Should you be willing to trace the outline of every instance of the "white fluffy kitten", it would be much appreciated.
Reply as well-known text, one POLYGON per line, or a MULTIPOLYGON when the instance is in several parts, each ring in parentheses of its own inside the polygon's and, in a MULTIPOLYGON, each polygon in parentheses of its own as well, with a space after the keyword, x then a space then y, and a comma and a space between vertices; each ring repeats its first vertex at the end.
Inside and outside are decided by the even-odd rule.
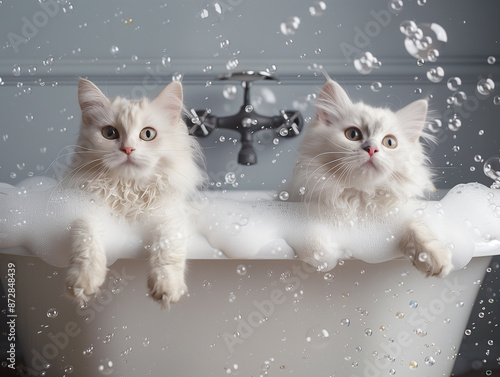
MULTIPOLYGON (((299 151, 299 160, 294 170, 292 182, 289 189, 291 200, 307 202, 309 209, 341 222, 368 218, 375 220, 405 206, 411 206, 416 197, 420 197, 433 188, 428 162, 419 139, 428 136, 423 132, 428 106, 426 100, 418 100, 395 113, 388 109, 371 107, 361 102, 353 103, 338 83, 328 79, 318 97, 316 118, 308 127, 299 151)), ((417 268, 429 275, 446 276, 452 268, 450 252, 424 223, 414 220, 409 220, 399 244, 401 251, 410 258, 417 268)))
MULTIPOLYGON (((197 163, 201 154, 196 139, 188 135, 187 128, 181 118, 183 107, 182 85, 178 82, 171 83, 152 101, 146 98, 139 100, 129 100, 119 97, 109 100, 91 81, 80 79, 78 87, 78 98, 82 113, 81 129, 74 160, 63 183, 67 187, 75 187, 89 192, 102 199, 116 215, 128 221, 148 223, 151 230, 151 243, 149 261, 148 286, 152 296, 166 306, 171 302, 177 302, 187 289, 184 279, 187 240, 186 236, 189 200, 203 180, 203 174, 197 163)), ((103 247, 102 235, 105 231, 97 218, 90 216, 81 218, 74 223, 71 230, 72 244, 68 282, 70 292, 79 302, 84 302, 97 293, 105 279, 107 270, 105 251, 103 247)))

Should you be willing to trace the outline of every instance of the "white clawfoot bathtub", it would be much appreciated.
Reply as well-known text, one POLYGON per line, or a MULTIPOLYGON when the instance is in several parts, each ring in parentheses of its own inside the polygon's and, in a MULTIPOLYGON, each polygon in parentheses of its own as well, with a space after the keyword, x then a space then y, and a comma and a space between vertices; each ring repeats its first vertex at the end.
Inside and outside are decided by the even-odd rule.
MULTIPOLYGON (((473 259, 466 258, 466 266, 443 279, 426 278, 405 259, 398 258, 375 264, 359 260, 341 260, 333 270, 321 271, 295 258, 292 252, 264 238, 259 244, 273 245, 250 255, 232 250, 225 254, 204 242, 194 242, 190 249, 187 276, 189 294, 167 311, 149 297, 146 284, 147 260, 140 254, 126 253, 110 265, 107 279, 99 295, 81 308, 65 296, 66 267, 57 267, 50 255, 50 247, 41 233, 28 239, 39 240, 44 252, 31 250, 34 256, 7 243, 16 241, 4 235, 0 260, 2 283, 6 291, 9 286, 7 266, 15 268, 15 329, 24 358, 27 375, 63 376, 137 375, 208 376, 234 375, 247 376, 283 375, 314 376, 384 376, 394 374, 408 376, 446 376, 451 372, 467 321, 491 255, 497 253, 498 223, 486 223, 470 229, 486 242, 477 242, 473 259)), ((237 202, 235 213, 222 209, 220 220, 211 224, 227 235, 226 243, 238 249, 238 237, 244 237, 239 229, 227 228, 233 224, 257 228, 263 224, 255 221, 260 208, 249 194, 247 203, 237 202)), ((206 219, 213 209, 206 205, 203 215, 206 219)), ((68 202, 57 197, 58 205, 67 206, 68 202)), ((479 220, 472 217, 464 220, 477 225, 479 220)), ((65 244, 62 236, 54 239, 61 245, 65 244)), ((259 202, 266 208, 273 205, 267 202, 259 202)), ((55 221, 61 221, 65 214, 55 217, 55 221)), ((252 237, 272 237, 271 233, 252 237)), ((489 204, 495 198, 489 194, 489 204)))

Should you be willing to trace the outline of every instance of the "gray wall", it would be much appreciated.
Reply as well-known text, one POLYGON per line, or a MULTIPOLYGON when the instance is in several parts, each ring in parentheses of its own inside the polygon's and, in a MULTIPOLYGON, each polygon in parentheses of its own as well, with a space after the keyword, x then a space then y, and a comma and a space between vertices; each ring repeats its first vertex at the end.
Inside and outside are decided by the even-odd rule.
MULTIPOLYGON (((235 70, 272 70, 281 82, 257 83, 252 89, 252 98, 257 112, 276 115, 280 109, 300 109, 306 119, 314 115, 311 99, 325 80, 311 67, 321 64, 329 74, 343 85, 354 99, 397 109, 416 99, 431 96, 431 106, 445 126, 436 133, 439 142, 429 150, 436 173, 438 188, 449 188, 459 183, 477 181, 488 185, 492 182, 482 173, 483 162, 473 159, 478 154, 484 159, 500 153, 499 106, 494 104, 493 97, 500 94, 499 82, 500 50, 498 45, 500 2, 493 0, 429 0, 422 6, 415 0, 405 0, 401 10, 395 12, 389 0, 324 1, 326 8, 321 16, 311 16, 309 8, 318 2, 249 0, 122 1, 90 0, 76 3, 65 0, 45 0, 25 2, 2 0, 0 6, 0 181, 14 184, 31 175, 57 175, 67 162, 65 146, 74 144, 78 133, 80 112, 77 104, 76 87, 78 77, 90 77, 110 96, 155 96, 175 75, 182 74, 185 91, 185 102, 189 108, 211 108, 214 115, 228 115, 238 111, 242 98, 241 87, 234 100, 223 97, 224 84, 214 78, 228 71, 226 63, 235 57, 239 62, 235 70), (403 20, 413 20, 417 23, 437 23, 446 30, 448 39, 436 62, 427 62, 422 66, 406 51, 400 25, 403 20), (352 63, 357 51, 371 51, 383 64, 366 76, 358 73, 352 63), (447 99, 452 93, 445 83, 452 76, 460 76, 468 100, 461 106, 448 105, 447 99), (488 96, 479 94, 475 87, 479 80, 490 77, 498 87, 488 96), (279 26, 293 16, 300 18, 300 23, 293 35, 283 35, 279 26), (426 78, 427 70, 439 66, 445 70, 442 82, 433 83, 426 78), (457 131, 449 130, 446 122, 456 113, 463 126, 457 131), (382 83, 382 89, 375 93, 369 87, 375 81, 382 83), (497 64, 487 64, 488 56, 496 56, 497 64)), ((274 135, 256 134, 259 163, 250 167, 236 165, 239 143, 233 143, 236 133, 216 131, 201 141, 207 160, 207 167, 212 183, 223 182, 226 172, 237 173, 238 189, 276 189, 290 179, 300 139, 280 139, 277 145, 273 144, 274 135)), ((461 371, 483 368, 484 347, 496 320, 488 325, 483 324, 485 337, 469 338, 459 365, 461 371)), ((497 278, 491 278, 491 287, 486 288, 488 296, 499 290, 494 284, 497 278)), ((486 365, 494 367, 495 360, 490 356, 486 365)), ((220 189, 232 189, 229 185, 222 184, 220 189)))

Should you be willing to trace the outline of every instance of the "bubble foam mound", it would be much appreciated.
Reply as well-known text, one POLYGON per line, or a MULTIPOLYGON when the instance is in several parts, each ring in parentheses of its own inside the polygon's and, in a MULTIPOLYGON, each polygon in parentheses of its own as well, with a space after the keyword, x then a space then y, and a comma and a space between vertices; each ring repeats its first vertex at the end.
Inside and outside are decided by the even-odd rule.
MULTIPOLYGON (((334 225, 310 215, 303 203, 274 201, 272 193, 235 191, 224 193, 204 192, 197 206, 200 212, 193 216, 188 255, 190 259, 234 258, 241 259, 288 259, 299 258, 323 270, 328 270, 334 267, 340 259, 359 259, 369 263, 378 263, 401 257, 398 247, 399 240, 404 231, 404 224, 410 219, 422 220, 452 252, 452 261, 455 269, 463 268, 475 256, 500 254, 500 190, 493 190, 476 183, 456 185, 441 201, 423 201, 409 211, 401 211, 378 220, 334 225)), ((28 179, 14 186, 0 182, 0 247, 3 253, 36 255, 51 265, 62 267, 69 264, 70 231, 72 222, 87 213, 99 217, 104 227, 102 235, 109 266, 118 258, 144 258, 148 257, 146 244, 147 224, 122 220, 113 215, 108 208, 90 195, 79 190, 62 190, 54 180, 40 177, 28 179)))

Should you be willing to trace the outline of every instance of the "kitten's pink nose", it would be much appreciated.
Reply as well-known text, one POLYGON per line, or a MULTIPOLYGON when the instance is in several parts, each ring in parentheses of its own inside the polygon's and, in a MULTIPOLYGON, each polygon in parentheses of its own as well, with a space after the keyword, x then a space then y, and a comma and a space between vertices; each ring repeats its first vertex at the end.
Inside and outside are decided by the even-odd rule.
POLYGON ((135 149, 131 147, 122 147, 121 150, 122 151, 128 155, 130 155, 135 149))
POLYGON ((370 157, 374 155, 374 153, 378 152, 379 150, 377 148, 369 146, 370 147, 366 147, 364 150, 369 153, 370 157))

